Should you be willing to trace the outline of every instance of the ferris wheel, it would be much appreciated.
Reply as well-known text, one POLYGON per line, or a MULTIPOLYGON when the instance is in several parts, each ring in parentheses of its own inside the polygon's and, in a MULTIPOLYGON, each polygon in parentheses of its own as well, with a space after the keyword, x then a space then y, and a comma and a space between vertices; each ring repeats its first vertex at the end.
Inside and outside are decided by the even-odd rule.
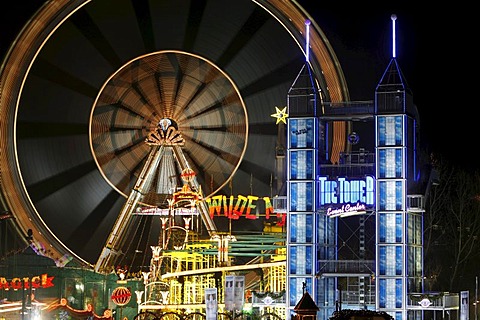
MULTIPOLYGON (((182 135, 185 144, 179 148, 182 156, 162 157, 166 162, 173 158, 184 165, 164 163, 165 170, 155 176, 156 197, 145 196, 139 201, 146 205, 158 205, 186 165, 193 170, 205 197, 218 193, 272 195, 272 181, 277 177, 275 160, 278 128, 271 116, 276 107, 285 106, 288 90, 305 61, 305 21, 311 17, 295 1, 265 0, 205 1, 60 0, 46 2, 25 25, 5 58, 0 75, 1 90, 0 115, 4 121, 1 126, 0 179, 5 204, 16 217, 22 231, 32 230, 36 250, 63 265, 74 259, 91 266, 97 259, 105 240, 141 175, 152 148, 144 140, 165 119, 182 135)), ((342 72, 333 51, 320 28, 314 22, 310 32, 310 61, 326 100, 342 101, 347 91, 342 72)), ((150 218, 151 225, 159 222, 150 218)))

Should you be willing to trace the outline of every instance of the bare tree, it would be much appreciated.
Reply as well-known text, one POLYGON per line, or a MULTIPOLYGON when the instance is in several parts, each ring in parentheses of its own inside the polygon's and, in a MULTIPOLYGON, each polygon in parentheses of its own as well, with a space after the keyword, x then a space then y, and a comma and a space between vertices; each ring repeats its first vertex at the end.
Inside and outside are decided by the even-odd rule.
POLYGON ((471 172, 463 168, 453 166, 447 161, 443 159, 435 159, 433 166, 438 175, 437 183, 433 184, 427 196, 427 202, 424 223, 424 257, 425 275, 427 279, 427 288, 431 290, 450 291, 454 292, 466 289, 466 286, 470 285, 469 278, 472 274, 480 256, 480 244, 478 240, 480 233, 480 174, 476 172, 471 172))

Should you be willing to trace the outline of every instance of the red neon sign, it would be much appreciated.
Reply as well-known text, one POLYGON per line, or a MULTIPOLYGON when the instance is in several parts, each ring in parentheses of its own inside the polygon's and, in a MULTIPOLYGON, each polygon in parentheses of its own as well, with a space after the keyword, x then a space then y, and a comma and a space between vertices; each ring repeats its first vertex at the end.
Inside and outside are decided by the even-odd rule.
MULTIPOLYGON (((246 219, 254 220, 259 218, 257 215, 251 213, 256 207, 256 202, 260 197, 251 195, 245 196, 239 195, 235 198, 234 196, 217 195, 206 199, 205 200, 209 208, 210 217, 213 219, 215 215, 228 217, 230 219, 237 220, 244 215, 246 219)), ((265 204, 265 215, 266 219, 270 219, 270 217, 274 215, 281 220, 276 223, 279 227, 285 225, 286 219, 285 213, 275 213, 269 197, 262 197, 265 204)))
POLYGON ((4 289, 7 290, 12 289, 16 290, 24 288, 24 289, 35 288, 46 288, 54 286, 53 282, 54 276, 49 277, 46 273, 41 275, 32 277, 31 279, 27 277, 22 278, 16 277, 9 281, 6 278, 0 277, 0 289, 4 289))

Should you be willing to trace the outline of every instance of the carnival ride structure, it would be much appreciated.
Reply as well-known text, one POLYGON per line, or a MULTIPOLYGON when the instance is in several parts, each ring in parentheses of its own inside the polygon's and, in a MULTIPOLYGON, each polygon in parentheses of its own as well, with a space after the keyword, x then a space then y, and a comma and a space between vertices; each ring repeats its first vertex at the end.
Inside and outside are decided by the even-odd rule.
MULTIPOLYGON (((5 57, 0 74, 2 89, 0 115, 4 121, 1 127, 0 175, 5 211, 13 212, 20 233, 32 232, 30 245, 38 254, 50 257, 60 268, 74 261, 87 268, 105 273, 127 270, 127 275, 138 278, 155 269, 149 276, 175 282, 188 271, 189 276, 180 280, 194 283, 186 296, 195 296, 195 304, 203 298, 197 289, 220 283, 219 271, 237 271, 250 266, 259 273, 259 291, 281 292, 285 253, 282 247, 284 229, 262 215, 265 208, 254 209, 256 219, 232 219, 210 211, 216 198, 237 199, 242 195, 273 199, 285 205, 285 127, 271 118, 274 108, 283 109, 289 88, 305 61, 305 47, 311 49, 309 63, 315 73, 324 101, 338 102, 348 98, 347 86, 333 50, 318 26, 298 3, 274 0, 202 1, 135 1, 87 0, 74 1, 60 0, 45 3, 26 24, 5 57), (199 197, 196 202, 167 202, 184 187, 199 197), (309 42, 305 34, 305 21, 312 21, 309 42), (181 176, 190 178, 184 186, 181 176)), ((334 124, 331 155, 335 158, 344 147, 346 123, 339 121, 334 124)), ((273 206, 280 215, 284 214, 285 206, 273 206)))

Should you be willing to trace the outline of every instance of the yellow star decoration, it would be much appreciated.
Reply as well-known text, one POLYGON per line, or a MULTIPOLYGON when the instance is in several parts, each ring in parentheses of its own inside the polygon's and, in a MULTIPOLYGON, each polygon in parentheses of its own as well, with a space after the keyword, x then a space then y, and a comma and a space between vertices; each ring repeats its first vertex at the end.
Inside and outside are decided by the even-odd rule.
POLYGON ((273 114, 270 116, 277 118, 276 123, 277 124, 281 123, 279 122, 284 122, 286 125, 286 119, 288 116, 288 114, 286 112, 287 107, 285 107, 281 110, 277 107, 275 107, 276 111, 277 112, 273 114))

